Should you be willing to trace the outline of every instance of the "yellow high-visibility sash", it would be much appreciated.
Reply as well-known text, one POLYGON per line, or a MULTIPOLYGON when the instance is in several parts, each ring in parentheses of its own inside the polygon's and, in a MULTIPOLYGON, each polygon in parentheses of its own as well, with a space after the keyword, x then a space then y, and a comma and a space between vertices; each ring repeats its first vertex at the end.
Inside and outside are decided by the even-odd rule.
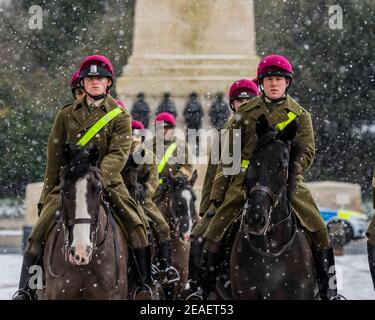
POLYGON ((96 134, 112 120, 121 113, 124 111, 120 108, 116 108, 109 112, 97 121, 83 136, 77 143, 78 146, 84 147, 96 134))
POLYGON ((291 123, 297 116, 298 115, 291 111, 287 114, 288 118, 289 119, 283 122, 278 123, 275 127, 277 131, 281 131, 285 129, 287 125, 291 123))
MULTIPOLYGON (((162 158, 160 163, 158 164, 157 169, 157 170, 160 175, 163 171, 168 161, 173 154, 176 148, 177 148, 177 144, 175 143, 171 143, 173 144, 170 144, 166 150, 166 151, 162 158)), ((159 180, 159 184, 162 184, 163 182, 164 181, 160 178, 159 180)))
MULTIPOLYGON (((288 116, 288 120, 281 122, 275 125, 275 127, 277 131, 281 131, 285 129, 287 125, 291 123, 296 117, 297 119, 297 114, 293 113, 295 112, 290 111, 287 115, 288 116)), ((243 159, 241 163, 241 169, 244 170, 248 167, 249 163, 249 160, 243 159)))

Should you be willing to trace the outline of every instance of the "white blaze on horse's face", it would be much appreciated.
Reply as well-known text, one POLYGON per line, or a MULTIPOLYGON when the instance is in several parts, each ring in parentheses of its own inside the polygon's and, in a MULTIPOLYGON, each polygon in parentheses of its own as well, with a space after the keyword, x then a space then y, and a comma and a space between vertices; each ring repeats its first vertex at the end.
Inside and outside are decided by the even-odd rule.
POLYGON ((185 189, 181 193, 182 198, 186 201, 187 205, 187 211, 189 219, 188 220, 188 230, 185 234, 184 232, 184 239, 185 241, 189 240, 190 234, 191 234, 192 224, 192 209, 190 206, 192 198, 191 192, 190 191, 185 189))
MULTIPOLYGON (((73 240, 71 246, 71 250, 74 254, 74 256, 70 256, 71 262, 78 265, 85 265, 90 262, 93 249, 93 245, 90 238, 90 223, 82 223, 80 224, 75 224, 73 228, 73 240)), ((88 200, 87 195, 88 181, 86 176, 76 182, 75 213, 75 219, 89 219, 91 218, 88 212, 88 200)))

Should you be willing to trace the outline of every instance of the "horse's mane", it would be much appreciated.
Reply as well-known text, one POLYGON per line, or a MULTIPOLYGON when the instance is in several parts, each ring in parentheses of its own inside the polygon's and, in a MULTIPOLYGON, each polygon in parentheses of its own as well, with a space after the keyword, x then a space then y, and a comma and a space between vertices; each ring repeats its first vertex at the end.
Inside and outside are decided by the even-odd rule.
POLYGON ((273 131, 270 131, 260 137, 258 137, 255 149, 254 148, 254 152, 260 151, 262 149, 272 140, 276 139, 277 135, 277 131, 275 130, 271 130, 273 131))
POLYGON ((63 174, 62 176, 64 180, 71 180, 75 181, 79 179, 84 177, 91 169, 93 166, 90 161, 88 151, 84 149, 82 149, 82 150, 75 153, 72 158, 68 163, 66 163, 63 169, 63 174))
MULTIPOLYGON (((297 163, 299 163, 302 155, 304 151, 304 148, 302 144, 296 141, 292 141, 290 146, 289 167, 289 172, 287 184, 287 193, 289 200, 294 193, 296 188, 296 178, 298 174, 298 167, 297 163)), ((264 135, 258 138, 254 152, 259 151, 264 148, 267 144, 274 140, 278 139, 278 132, 275 130, 271 130, 264 135)))

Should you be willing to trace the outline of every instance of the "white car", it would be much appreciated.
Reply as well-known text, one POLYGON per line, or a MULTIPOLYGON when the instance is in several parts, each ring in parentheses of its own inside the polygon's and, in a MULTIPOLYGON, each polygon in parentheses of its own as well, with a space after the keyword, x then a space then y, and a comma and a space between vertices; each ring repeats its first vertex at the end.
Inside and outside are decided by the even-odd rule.
POLYGON ((360 212, 352 211, 350 210, 338 209, 320 208, 321 215, 327 226, 328 230, 332 227, 333 224, 344 224, 346 243, 347 243, 353 239, 365 237, 368 227, 368 216, 360 212))

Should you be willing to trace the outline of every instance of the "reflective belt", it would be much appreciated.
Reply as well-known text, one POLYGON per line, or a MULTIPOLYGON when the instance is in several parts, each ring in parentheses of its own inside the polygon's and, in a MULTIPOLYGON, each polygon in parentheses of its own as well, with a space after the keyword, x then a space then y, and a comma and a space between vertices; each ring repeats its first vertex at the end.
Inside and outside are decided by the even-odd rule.
POLYGON ((83 136, 77 143, 78 146, 84 147, 95 135, 113 119, 121 113, 123 112, 123 109, 119 108, 115 108, 115 109, 109 112, 97 121, 83 136))
POLYGON ((281 131, 285 129, 287 125, 291 123, 297 116, 298 115, 291 111, 287 114, 288 118, 289 119, 283 122, 278 123, 275 127, 277 131, 281 131))
MULTIPOLYGON (((170 144, 166 150, 166 151, 162 158, 160 163, 158 164, 157 169, 157 170, 160 175, 163 171, 168 161, 174 152, 177 147, 177 144, 175 143, 171 143, 173 144, 170 144)), ((159 180, 159 184, 161 184, 163 183, 163 179, 160 178, 159 180)))
MULTIPOLYGON (((290 111, 287 115, 288 116, 288 120, 279 123, 275 125, 275 127, 277 131, 281 131, 285 129, 287 125, 291 123, 296 117, 297 119, 297 114, 293 113, 295 112, 290 111)), ((248 166, 249 164, 249 160, 247 160, 243 159, 241 163, 241 169, 245 170, 248 166)))

